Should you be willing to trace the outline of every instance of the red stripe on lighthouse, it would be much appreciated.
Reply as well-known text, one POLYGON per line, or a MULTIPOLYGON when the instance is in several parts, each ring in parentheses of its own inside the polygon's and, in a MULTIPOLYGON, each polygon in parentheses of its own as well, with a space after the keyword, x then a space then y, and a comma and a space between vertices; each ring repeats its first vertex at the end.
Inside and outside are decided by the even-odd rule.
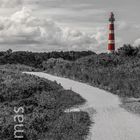
POLYGON ((107 39, 111 40, 114 40, 115 39, 114 34, 109 34, 109 38, 107 39))
POLYGON ((113 51, 115 50, 115 44, 108 44, 108 50, 113 51))
POLYGON ((114 23, 111 23, 109 26, 109 30, 114 30, 114 23))

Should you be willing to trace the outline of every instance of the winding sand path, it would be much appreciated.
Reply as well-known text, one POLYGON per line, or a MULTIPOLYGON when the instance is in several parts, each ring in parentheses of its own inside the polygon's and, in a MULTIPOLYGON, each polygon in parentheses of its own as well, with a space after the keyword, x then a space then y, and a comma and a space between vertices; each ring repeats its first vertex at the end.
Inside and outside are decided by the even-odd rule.
POLYGON ((121 103, 118 97, 110 93, 88 85, 83 83, 78 82, 68 79, 50 75, 51 74, 47 74, 40 72, 31 72, 29 73, 40 77, 46 78, 53 81, 55 80, 62 85, 65 89, 69 89, 72 88, 72 90, 78 93, 84 98, 88 101, 88 106, 95 109, 97 114, 93 115, 93 119, 95 123, 91 128, 91 137, 87 139, 94 140, 140 140, 140 117, 130 113, 125 110, 119 106, 121 103))

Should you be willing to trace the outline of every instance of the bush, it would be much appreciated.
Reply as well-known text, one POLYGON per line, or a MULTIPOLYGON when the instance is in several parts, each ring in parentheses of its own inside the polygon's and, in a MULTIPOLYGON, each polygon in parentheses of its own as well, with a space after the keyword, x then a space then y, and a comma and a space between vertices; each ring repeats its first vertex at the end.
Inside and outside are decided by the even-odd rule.
POLYGON ((117 53, 113 54, 108 54, 104 53, 96 55, 93 55, 85 57, 79 59, 74 62, 68 62, 64 60, 59 63, 58 64, 56 59, 54 59, 43 64, 44 69, 46 69, 46 72, 51 73, 70 78, 79 80, 80 81, 87 82, 91 84, 100 88, 108 90, 111 92, 120 96, 127 97, 140 97, 140 92, 139 94, 140 88, 140 60, 138 54, 138 48, 133 48, 132 46, 128 45, 124 45, 124 47, 120 48, 117 53), (64 66, 60 68, 60 65, 64 66))
POLYGON ((69 90, 64 90, 60 84, 59 86, 56 82, 52 82, 46 79, 41 78, 31 75, 23 74, 19 72, 15 71, 15 72, 8 70, 0 70, 0 101, 1 99, 0 106, 0 139, 5 140, 10 140, 14 139, 14 126, 16 122, 14 122, 13 118, 15 114, 13 110, 14 107, 23 107, 25 111, 23 114, 24 116, 24 123, 23 121, 25 133, 23 134, 25 140, 39 140, 37 139, 43 140, 49 138, 53 140, 60 140, 60 135, 62 140, 67 140, 66 136, 70 136, 71 138, 75 138, 75 140, 80 140, 84 138, 87 134, 89 130, 90 123, 90 119, 88 115, 86 115, 86 120, 78 120, 87 114, 85 112, 73 113, 74 118, 70 117, 69 113, 64 113, 65 109, 72 107, 75 105, 79 105, 85 103, 85 100, 79 95, 69 90), (69 122, 74 122, 70 125, 72 126, 71 132, 72 130, 73 133, 70 133, 66 130, 65 133, 62 133, 64 128, 68 129, 69 122), (63 122, 59 130, 56 126, 60 126, 60 122, 63 122), (81 124, 84 124, 84 126, 78 130, 81 124), (82 132, 80 136, 78 135, 80 130, 82 132), (73 134, 74 132, 76 137, 73 137, 73 134), (87 132, 85 135, 85 131, 87 132))
POLYGON ((133 47, 129 44, 127 45, 125 44, 124 46, 118 49, 118 53, 123 56, 132 56, 137 55, 139 50, 137 49, 139 48, 135 48, 133 47))

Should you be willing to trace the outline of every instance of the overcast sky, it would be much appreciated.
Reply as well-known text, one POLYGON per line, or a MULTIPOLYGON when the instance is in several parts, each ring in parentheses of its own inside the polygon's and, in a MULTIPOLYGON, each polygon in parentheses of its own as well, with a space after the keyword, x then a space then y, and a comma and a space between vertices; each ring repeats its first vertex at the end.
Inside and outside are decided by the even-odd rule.
POLYGON ((140 0, 0 0, 0 50, 6 50, 10 48, 14 50, 42 51, 65 50, 92 50, 96 52, 105 52, 107 47, 108 21, 109 14, 112 10, 115 13, 116 21, 115 25, 116 29, 116 44, 117 48, 121 47, 124 43, 128 44, 129 43, 136 45, 140 44, 140 20, 139 16, 140 12, 140 0))

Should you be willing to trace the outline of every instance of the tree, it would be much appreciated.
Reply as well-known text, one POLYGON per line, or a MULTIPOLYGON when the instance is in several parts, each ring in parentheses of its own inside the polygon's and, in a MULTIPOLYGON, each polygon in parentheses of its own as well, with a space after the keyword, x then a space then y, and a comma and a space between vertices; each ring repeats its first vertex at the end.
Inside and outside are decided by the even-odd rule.
POLYGON ((6 52, 7 57, 8 56, 12 54, 12 50, 10 49, 9 48, 6 52))
POLYGON ((122 47, 118 49, 118 53, 123 56, 132 56, 136 55, 138 51, 136 51, 138 50, 129 44, 127 45, 128 44, 124 44, 123 47, 122 47))

